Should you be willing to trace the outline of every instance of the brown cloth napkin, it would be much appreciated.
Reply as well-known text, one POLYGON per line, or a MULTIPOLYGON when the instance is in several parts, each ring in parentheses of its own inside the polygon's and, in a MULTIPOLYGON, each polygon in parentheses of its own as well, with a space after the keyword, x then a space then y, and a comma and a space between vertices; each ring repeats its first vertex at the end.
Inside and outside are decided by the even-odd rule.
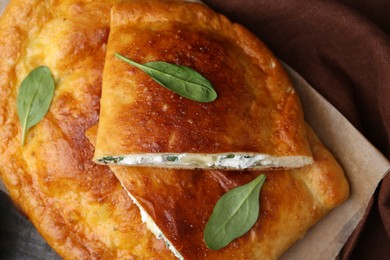
MULTIPOLYGON (((275 54, 298 72, 331 103, 375 146, 388 158, 390 157, 390 0, 340 0, 336 1, 306 0, 273 1, 259 0, 203 0, 207 5, 229 17, 229 18, 246 26, 268 45, 275 54)), ((341 259, 390 259, 390 173, 379 185, 365 216, 341 252, 341 259)))

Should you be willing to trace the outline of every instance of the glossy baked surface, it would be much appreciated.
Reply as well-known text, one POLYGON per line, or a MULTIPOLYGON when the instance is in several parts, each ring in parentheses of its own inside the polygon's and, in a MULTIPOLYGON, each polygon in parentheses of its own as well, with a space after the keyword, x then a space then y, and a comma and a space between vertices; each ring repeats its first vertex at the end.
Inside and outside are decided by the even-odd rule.
MULTIPOLYGON (((309 166, 288 171, 252 172, 185 170, 174 170, 116 166, 110 167, 127 190, 136 198, 138 202, 152 218, 163 233, 185 259, 276 259, 296 241, 304 236, 307 230, 333 208, 337 206, 347 199, 349 195, 349 187, 343 171, 329 151, 323 146, 312 130, 308 127, 310 143, 315 162, 309 166), (218 199, 230 189, 247 183, 263 172, 267 178, 261 191, 260 198, 260 213, 258 221, 250 231, 240 238, 235 240, 225 248, 217 251, 208 249, 203 240, 204 228, 218 199)), ((86 132, 92 141, 96 133, 96 126, 86 132)))
POLYGON ((297 95, 286 74, 277 60, 259 40, 244 28, 227 20, 224 16, 217 14, 202 4, 190 3, 182 1, 166 1, 148 0, 146 1, 131 1, 117 5, 112 10, 110 38, 108 44, 102 94, 100 119, 95 159, 113 155, 156 153, 204 153, 208 154, 237 152, 270 154, 276 156, 305 156, 310 158, 311 154, 304 127, 303 114, 297 95), (114 57, 115 52, 140 63, 155 61, 164 61, 193 68, 208 79, 212 83, 218 94, 217 100, 210 103, 201 103, 184 98, 159 85, 142 71, 114 57))
MULTIPOLYGON (((138 208, 133 204, 112 172, 106 167, 92 164, 93 148, 85 137, 85 130, 97 122, 99 114, 99 103, 106 44, 109 32, 110 10, 115 1, 31 1, 13 0, 0 19, 0 147, 0 173, 13 201, 21 206, 38 230, 53 248, 66 259, 120 258, 129 259, 174 259, 173 255, 165 246, 164 242, 156 239, 141 221, 138 208), (49 66, 56 80, 56 93, 49 112, 39 124, 30 130, 24 148, 20 144, 21 130, 16 111, 16 97, 20 81, 34 68, 42 64, 49 66)), ((226 173, 218 171, 186 171, 137 169, 128 174, 129 169, 117 168, 115 172, 148 211, 184 256, 211 257, 251 258, 260 255, 271 258, 279 255, 311 225, 331 208, 342 202, 347 197, 348 189, 342 173, 332 157, 322 147, 317 140, 312 147, 316 162, 313 166, 290 172, 274 172, 269 174, 261 196, 262 211, 259 223, 244 237, 236 241, 224 250, 213 252, 206 249, 201 239, 204 225, 217 198, 227 190, 250 180, 259 173, 226 173), (191 205, 197 207, 197 212, 193 213, 191 205)))
POLYGON ((40 233, 57 252, 66 259, 113 259, 117 258, 132 259, 172 259, 173 256, 162 241, 157 241, 141 222, 138 208, 134 205, 110 170, 106 167, 92 164, 93 148, 85 137, 84 132, 87 128, 96 123, 99 113, 99 103, 106 42, 108 38, 110 11, 114 1, 33 1, 12 0, 0 20, 0 173, 13 201, 19 205, 31 220, 40 233), (39 65, 48 65, 56 81, 55 96, 49 112, 39 124, 30 130, 24 148, 20 145, 21 128, 17 117, 16 97, 21 80, 34 68, 39 65))

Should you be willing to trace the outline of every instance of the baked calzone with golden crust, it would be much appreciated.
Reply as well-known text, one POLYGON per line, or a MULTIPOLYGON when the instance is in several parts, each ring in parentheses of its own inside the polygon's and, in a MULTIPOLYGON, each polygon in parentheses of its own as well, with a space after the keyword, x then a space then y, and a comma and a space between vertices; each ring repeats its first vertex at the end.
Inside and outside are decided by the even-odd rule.
MULTIPOLYGON (((89 1, 85 0, 49 1, 12 0, 0 20, 0 173, 13 201, 20 205, 37 229, 53 248, 65 259, 174 259, 175 255, 189 259, 218 259, 230 257, 234 259, 277 258, 315 222, 348 197, 348 185, 340 167, 311 131, 306 128, 297 96, 281 67, 265 46, 239 25, 232 24, 224 17, 199 4, 183 4, 179 1, 89 1), (266 168, 273 167, 299 166, 314 161, 311 165, 288 171, 265 172, 267 179, 260 196, 261 210, 259 220, 249 232, 223 249, 216 251, 209 250, 202 239, 205 224, 216 201, 224 192, 252 180, 260 171, 182 170, 112 166, 114 173, 106 166, 93 164, 93 147, 85 137, 85 131, 98 122, 103 66, 106 96, 102 100, 103 107, 99 133, 89 132, 92 140, 102 138, 94 159, 114 155, 105 137, 110 138, 115 149, 129 148, 131 142, 148 149, 135 152, 178 156, 193 152, 196 156, 189 160, 204 163, 213 153, 238 156, 250 153, 271 155, 271 161, 260 159, 266 168), (219 97, 211 104, 198 104, 180 97, 156 84, 144 74, 112 56, 114 51, 141 62, 160 59, 194 68, 212 82, 219 97), (39 123, 28 131, 24 146, 21 145, 21 127, 17 113, 17 98, 20 84, 29 72, 41 65, 47 65, 55 80, 56 87, 49 111, 39 123), (200 118, 196 113, 221 113, 227 110, 234 110, 233 116, 200 118), (116 121, 110 121, 110 111, 125 112, 128 117, 121 118, 115 113, 116 121), (230 95, 223 85, 225 81, 236 88, 230 95), (107 56, 106 52, 111 20, 113 26, 107 56), (137 86, 137 90, 146 94, 124 91, 130 86, 137 86), (284 157, 289 158, 286 165, 276 164, 284 157), (237 104, 236 97, 245 98, 247 103, 237 104), (212 132, 214 128, 227 134, 219 136, 212 132), (133 120, 139 124, 131 126, 126 120, 133 120), (249 87, 254 82, 258 82, 260 88, 249 87), (254 125, 240 133, 249 122, 254 125), (145 143, 134 134, 144 135, 145 143), (164 118, 151 117, 156 114, 164 114, 164 118), (158 140, 159 136, 165 136, 170 140, 158 140), (180 150, 163 150, 175 146, 180 150), (134 98, 139 106, 129 103, 134 98), (198 136, 194 129, 202 130, 198 136), (242 92, 236 87, 243 85, 242 92), (218 119, 221 125, 212 122, 218 119), (148 120, 140 116, 151 116, 148 120), (181 119, 188 120, 180 125, 181 119), (110 93, 111 88, 119 90, 110 93), (234 150, 236 144, 241 148, 234 150)), ((119 150, 118 154, 127 154, 129 150, 119 150)), ((243 158, 235 157, 241 165, 243 158)))
MULTIPOLYGON (((346 200, 349 195, 349 187, 343 171, 329 151, 324 147, 311 129, 307 127, 310 143, 314 158, 314 164, 298 169, 266 172, 251 171, 185 170, 163 169, 119 166, 111 165, 110 167, 141 211, 142 219, 147 226, 158 238, 163 239, 179 259, 276 259, 296 241, 304 236, 307 230, 332 209, 346 200), (248 233, 235 240, 226 247, 219 250, 212 250, 207 247, 203 237, 206 224, 218 199, 228 191, 251 181, 260 174, 266 174, 267 178, 261 191, 260 200, 261 210, 258 220, 248 233)), ((86 132, 92 143, 96 137, 96 126, 86 132)))
MULTIPOLYGON (((297 94, 283 69, 277 60, 257 38, 240 25, 233 24, 222 15, 217 14, 202 4, 177 1, 140 0, 125 2, 117 5, 112 9, 110 33, 103 79, 100 119, 94 162, 124 165, 188 168, 259 169, 299 167, 311 163, 312 159, 305 131, 302 109, 297 94), (136 62, 147 65, 153 62, 165 62, 194 69, 211 82, 218 95, 216 101, 206 103, 194 101, 183 97, 161 86, 143 71, 117 58, 116 53, 136 62)), ((188 78, 192 76, 183 69, 179 72, 188 78)), ((162 73, 163 67, 155 68, 155 73, 162 73)), ((176 72, 175 77, 181 77, 176 72)))
POLYGON ((117 1, 48 1, 12 0, 0 18, 0 171, 1 177, 13 201, 20 206, 47 242, 65 259, 174 259, 174 255, 142 224, 138 208, 131 200, 110 170, 106 167, 97 165, 92 162, 93 148, 83 134, 87 128, 96 123, 98 118, 102 71, 104 63, 105 47, 109 32, 110 8, 117 1), (43 120, 29 131, 25 145, 21 146, 21 127, 18 120, 16 98, 20 82, 31 70, 40 65, 45 65, 49 67, 56 81, 55 95, 48 113, 43 120))

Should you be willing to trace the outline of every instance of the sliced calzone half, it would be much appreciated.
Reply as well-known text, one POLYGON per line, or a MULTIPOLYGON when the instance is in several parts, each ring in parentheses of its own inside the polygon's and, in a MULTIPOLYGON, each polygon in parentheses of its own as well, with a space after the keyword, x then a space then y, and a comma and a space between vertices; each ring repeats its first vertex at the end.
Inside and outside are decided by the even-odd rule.
MULTIPOLYGON (((186 170, 174 169, 158 169, 150 167, 128 167, 111 165, 110 167, 141 211, 142 219, 157 238, 164 239, 166 244, 179 259, 275 259, 282 255, 294 242, 302 238, 308 229, 335 207, 347 199, 349 194, 349 187, 343 171, 329 151, 324 147, 314 133, 309 129, 310 143, 314 158, 314 163, 298 169, 261 172, 257 171, 186 170), (236 239, 225 248, 218 250, 212 250, 207 247, 204 241, 204 230, 216 203, 220 197, 228 191, 251 181, 260 174, 266 174, 266 179, 260 194, 260 213, 257 222, 245 235, 236 239)), ((96 133, 96 129, 92 128, 86 132, 92 142, 96 133)))
MULTIPOLYGON (((0 177, 6 187, 13 202, 22 210, 49 245, 57 252, 62 259, 175 259, 173 254, 166 248, 163 241, 157 240, 141 221, 138 208, 131 200, 109 168, 92 162, 93 149, 83 132, 97 121, 106 43, 109 32, 110 10, 113 3, 121 1, 103 0, 98 1, 80 0, 27 1, 23 0, 11 0, 0 18, 0 177), (28 132, 24 146, 20 145, 22 128, 18 119, 17 98, 20 84, 29 72, 41 65, 48 66, 56 81, 55 95, 47 115, 28 132)), ((45 255, 47 248, 28 245, 23 252, 27 258, 15 252, 10 255, 20 255, 18 259, 29 258, 46 259, 45 255)), ((6 259, 5 251, 1 248, 0 259, 6 259)), ((5 233, 1 232, 3 245, 5 241, 5 233)))
POLYGON ((263 169, 300 167, 313 162, 305 130, 302 110, 298 96, 283 68, 262 42, 240 25, 235 24, 201 4, 181 1, 167 1, 147 0, 143 1, 130 1, 114 6, 111 12, 111 25, 103 77, 100 119, 94 161, 98 163, 181 168, 263 169), (205 89, 198 89, 193 85, 202 85, 199 75, 208 81, 216 92, 215 101, 205 102, 196 96, 205 89), (161 83, 172 84, 180 90, 174 92, 169 87, 163 87, 161 83), (180 92, 186 92, 190 97, 185 97, 180 92), (191 70, 198 72, 196 77, 191 70))

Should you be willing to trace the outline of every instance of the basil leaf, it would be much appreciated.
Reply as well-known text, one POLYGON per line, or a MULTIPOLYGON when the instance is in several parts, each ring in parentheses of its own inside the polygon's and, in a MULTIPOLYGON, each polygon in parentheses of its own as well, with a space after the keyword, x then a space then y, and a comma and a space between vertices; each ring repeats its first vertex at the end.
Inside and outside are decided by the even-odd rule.
POLYGON ((47 112, 54 95, 55 83, 49 68, 45 66, 39 66, 30 72, 26 78, 22 82, 19 88, 19 93, 17 97, 18 116, 22 126, 22 137, 21 144, 24 145, 27 132, 30 128, 40 122, 47 112))
POLYGON ((212 85, 207 79, 197 72, 189 67, 176 65, 161 61, 151 62, 140 64, 124 57, 118 53, 114 53, 116 57, 138 68, 150 76, 156 82, 162 86, 169 89, 178 94, 188 99, 200 102, 212 102, 217 98, 217 94, 212 85))
POLYGON ((237 187, 224 194, 218 201, 206 226, 204 233, 204 239, 206 244, 210 249, 217 250, 226 246, 233 240, 241 236, 250 230, 251 227, 256 223, 259 213, 260 208, 259 203, 259 196, 261 188, 266 178, 264 174, 260 175, 252 181, 242 186, 237 187))

